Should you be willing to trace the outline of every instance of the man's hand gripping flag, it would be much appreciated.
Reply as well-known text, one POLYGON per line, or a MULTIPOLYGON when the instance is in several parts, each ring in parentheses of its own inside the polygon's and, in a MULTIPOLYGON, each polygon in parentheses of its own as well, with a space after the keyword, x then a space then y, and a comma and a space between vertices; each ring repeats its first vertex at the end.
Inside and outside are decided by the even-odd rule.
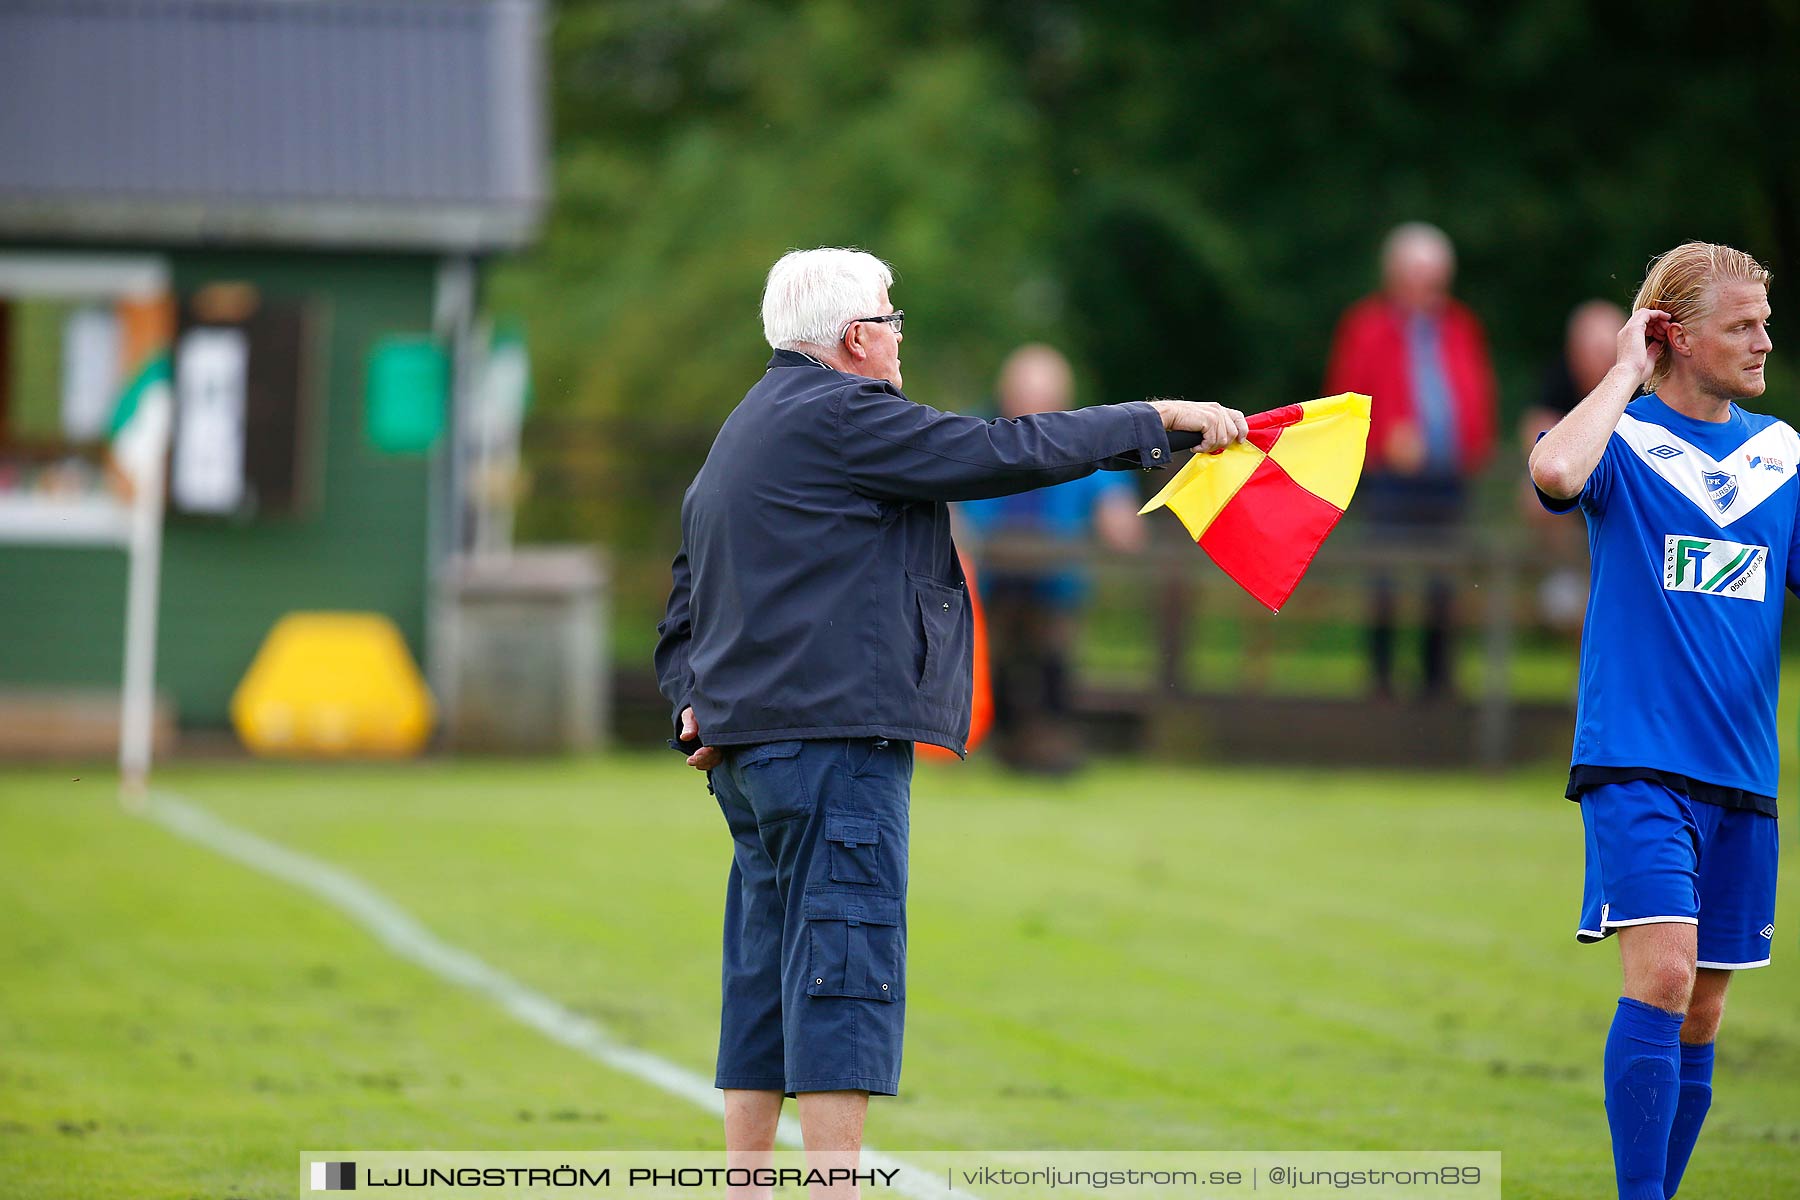
POLYGON ((1247 439, 1215 455, 1197 454, 1140 512, 1166 507, 1173 511, 1215 563, 1269 610, 1278 612, 1350 502, 1361 474, 1369 426, 1370 398, 1361 394, 1346 393, 1249 416, 1247 439))

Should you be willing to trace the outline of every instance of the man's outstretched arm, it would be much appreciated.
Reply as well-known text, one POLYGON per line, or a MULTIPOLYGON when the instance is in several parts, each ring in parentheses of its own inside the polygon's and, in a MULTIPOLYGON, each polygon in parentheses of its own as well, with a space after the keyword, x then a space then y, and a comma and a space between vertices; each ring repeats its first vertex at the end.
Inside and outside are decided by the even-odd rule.
POLYGON ((1625 408, 1648 378, 1666 348, 1668 314, 1659 310, 1642 309, 1635 312, 1618 333, 1616 362, 1591 393, 1538 441, 1529 458, 1530 478, 1541 493, 1555 500, 1572 500, 1579 497, 1599 462, 1625 408))
POLYGON ((1243 414, 1216 404, 1166 400, 1102 406, 991 421, 937 410, 911 401, 884 384, 872 384, 836 398, 839 448, 852 488, 885 501, 956 501, 1011 494, 1084 476, 1102 467, 1168 467, 1175 449, 1196 446, 1211 451, 1241 440, 1248 430, 1243 414))

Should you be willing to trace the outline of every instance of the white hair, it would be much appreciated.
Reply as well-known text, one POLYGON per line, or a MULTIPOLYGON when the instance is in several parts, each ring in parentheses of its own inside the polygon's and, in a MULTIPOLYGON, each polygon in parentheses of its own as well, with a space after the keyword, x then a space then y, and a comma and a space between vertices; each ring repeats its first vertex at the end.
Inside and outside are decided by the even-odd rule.
POLYGON ((846 324, 858 318, 879 315, 882 291, 894 282, 891 266, 873 255, 854 248, 821 248, 789 251, 770 269, 762 299, 764 337, 774 349, 793 349, 803 345, 835 349, 846 324))
POLYGON ((1448 235, 1438 226, 1422 221, 1414 221, 1401 224, 1390 231, 1383 242, 1381 258, 1384 265, 1393 264, 1402 253, 1423 252, 1451 265, 1455 263, 1454 245, 1448 235))

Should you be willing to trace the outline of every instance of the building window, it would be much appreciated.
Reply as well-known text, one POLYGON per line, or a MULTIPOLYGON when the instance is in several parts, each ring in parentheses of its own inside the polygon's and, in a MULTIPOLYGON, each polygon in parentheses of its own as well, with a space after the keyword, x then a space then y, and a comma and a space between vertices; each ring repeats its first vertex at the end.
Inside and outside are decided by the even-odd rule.
POLYGON ((170 503, 180 513, 221 516, 288 515, 311 507, 310 454, 313 445, 307 375, 308 315, 304 305, 267 299, 247 284, 214 284, 183 298, 174 344, 176 416, 170 475, 170 503))
POLYGON ((134 384, 168 347, 175 323, 175 307, 166 290, 166 271, 159 259, 134 257, 0 254, 0 493, 57 498, 130 490, 111 459, 111 440, 129 410, 134 384))

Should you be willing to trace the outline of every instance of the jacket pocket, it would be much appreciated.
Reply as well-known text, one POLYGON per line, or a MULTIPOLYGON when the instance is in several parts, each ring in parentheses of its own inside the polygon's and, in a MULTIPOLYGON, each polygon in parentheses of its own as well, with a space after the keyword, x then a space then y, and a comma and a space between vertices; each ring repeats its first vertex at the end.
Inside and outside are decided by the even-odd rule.
POLYGON ((909 575, 914 587, 919 619, 919 634, 924 654, 918 680, 919 691, 929 694, 945 686, 945 675, 957 640, 956 633, 962 613, 963 597, 959 589, 909 575))
POLYGON ((826 813, 824 835, 829 847, 829 876, 834 882, 873 886, 880 883, 879 857, 880 831, 873 815, 837 813, 826 813))
POLYGON ((889 1002, 904 998, 905 947, 899 898, 838 892, 811 892, 804 897, 803 910, 809 942, 806 988, 808 995, 850 997, 889 1002))

